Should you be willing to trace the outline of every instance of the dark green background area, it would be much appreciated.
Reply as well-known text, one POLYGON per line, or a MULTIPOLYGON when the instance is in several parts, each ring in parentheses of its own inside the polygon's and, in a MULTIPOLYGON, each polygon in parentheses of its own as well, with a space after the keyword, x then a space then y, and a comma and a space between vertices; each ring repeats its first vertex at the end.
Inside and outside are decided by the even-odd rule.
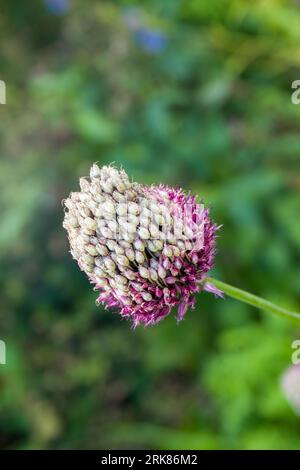
POLYGON ((179 326, 172 314, 155 328, 133 330, 117 314, 95 307, 96 294, 71 258, 63 223, 62 199, 78 187, 78 176, 87 175, 92 162, 120 164, 137 181, 147 184, 162 182, 196 192, 211 208, 213 219, 221 225, 214 276, 292 309, 300 311, 300 107, 291 103, 291 82, 300 78, 300 5, 298 1, 152 0, 142 2, 70 0, 68 12, 55 15, 42 0, 1 1, 0 6, 0 77, 7 85, 7 105, 0 105, 0 263, 0 339, 7 341, 7 365, 0 365, 0 447, 7 449, 115 448, 226 449, 299 449, 300 419, 291 410, 280 389, 280 376, 291 363, 291 341, 300 338, 300 328, 230 299, 216 300, 211 294, 199 294, 195 310, 189 312, 179 326), (139 21, 135 31, 132 19, 139 21))

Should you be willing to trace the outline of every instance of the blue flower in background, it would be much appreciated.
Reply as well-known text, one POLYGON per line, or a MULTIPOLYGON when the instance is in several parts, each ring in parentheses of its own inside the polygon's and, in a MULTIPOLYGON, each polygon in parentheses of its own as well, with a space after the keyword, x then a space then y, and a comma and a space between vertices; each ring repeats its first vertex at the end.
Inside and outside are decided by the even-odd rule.
POLYGON ((125 24, 132 33, 136 41, 142 48, 148 52, 153 54, 162 52, 167 45, 167 38, 165 34, 158 29, 154 29, 146 25, 146 19, 142 12, 139 8, 133 7, 127 7, 123 10, 122 19, 125 24))
POLYGON ((135 38, 139 45, 145 49, 148 52, 153 54, 162 52, 166 48, 167 44, 167 38, 165 34, 158 30, 155 30, 144 28, 138 30, 135 34, 135 38))
POLYGON ((48 10, 50 12, 56 15, 62 15, 66 13, 69 9, 70 3, 69 5, 69 0, 44 0, 44 3, 48 10))

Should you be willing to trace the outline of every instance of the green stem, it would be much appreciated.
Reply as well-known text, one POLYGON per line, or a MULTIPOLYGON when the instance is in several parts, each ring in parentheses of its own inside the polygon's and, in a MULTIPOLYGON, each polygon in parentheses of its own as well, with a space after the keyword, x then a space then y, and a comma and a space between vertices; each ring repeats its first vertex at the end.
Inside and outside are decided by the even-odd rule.
POLYGON ((300 321, 300 313, 294 312, 288 310, 278 306, 264 299, 235 287, 223 282, 213 278, 208 277, 205 281, 211 283, 224 292, 224 293, 233 298, 246 303, 250 305, 258 308, 272 313, 288 319, 296 320, 300 321))

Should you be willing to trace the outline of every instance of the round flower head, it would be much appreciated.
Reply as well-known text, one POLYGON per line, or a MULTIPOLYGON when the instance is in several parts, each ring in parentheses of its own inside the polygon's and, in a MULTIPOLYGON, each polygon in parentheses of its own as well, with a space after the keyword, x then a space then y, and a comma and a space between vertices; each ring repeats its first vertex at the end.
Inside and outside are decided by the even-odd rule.
POLYGON ((300 416, 300 365, 293 365, 286 370, 282 377, 281 382, 281 386, 284 394, 287 400, 296 413, 300 416))
POLYGON ((213 286, 205 282, 207 272, 211 269, 215 252, 215 235, 217 227, 209 217, 209 210, 195 201, 196 197, 185 193, 180 189, 174 189, 163 185, 147 187, 130 181, 126 173, 111 166, 105 166, 100 169, 95 163, 90 170, 90 178, 80 178, 81 191, 72 193, 64 203, 66 210, 63 225, 68 233, 72 255, 100 293, 97 300, 109 308, 113 307, 124 317, 132 320, 134 327, 140 324, 153 325, 168 315, 173 307, 178 307, 178 320, 182 319, 188 308, 194 306, 196 292, 205 289, 217 295, 223 295, 213 286))

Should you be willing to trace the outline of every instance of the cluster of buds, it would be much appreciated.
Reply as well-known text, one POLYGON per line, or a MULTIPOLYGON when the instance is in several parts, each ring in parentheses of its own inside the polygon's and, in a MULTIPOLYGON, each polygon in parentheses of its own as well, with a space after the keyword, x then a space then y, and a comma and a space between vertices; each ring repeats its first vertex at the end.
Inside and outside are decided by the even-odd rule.
POLYGON ((188 307, 194 307, 195 293, 202 289, 213 290, 212 286, 204 282, 207 272, 211 269, 215 250, 215 233, 218 227, 209 219, 209 211, 192 196, 179 189, 173 189, 162 185, 148 187, 130 181, 126 173, 111 166, 99 168, 95 163, 90 170, 90 178, 80 178, 81 191, 72 193, 64 202, 66 210, 63 225, 68 233, 72 256, 100 292, 97 300, 107 307, 115 307, 123 317, 131 319, 134 326, 141 324, 150 325, 156 323, 170 313, 172 307, 178 306, 178 320, 182 319, 188 307))
POLYGON ((288 368, 283 375, 281 380, 281 384, 282 390, 287 400, 296 413, 296 414, 300 415, 300 365, 293 365, 288 368))

